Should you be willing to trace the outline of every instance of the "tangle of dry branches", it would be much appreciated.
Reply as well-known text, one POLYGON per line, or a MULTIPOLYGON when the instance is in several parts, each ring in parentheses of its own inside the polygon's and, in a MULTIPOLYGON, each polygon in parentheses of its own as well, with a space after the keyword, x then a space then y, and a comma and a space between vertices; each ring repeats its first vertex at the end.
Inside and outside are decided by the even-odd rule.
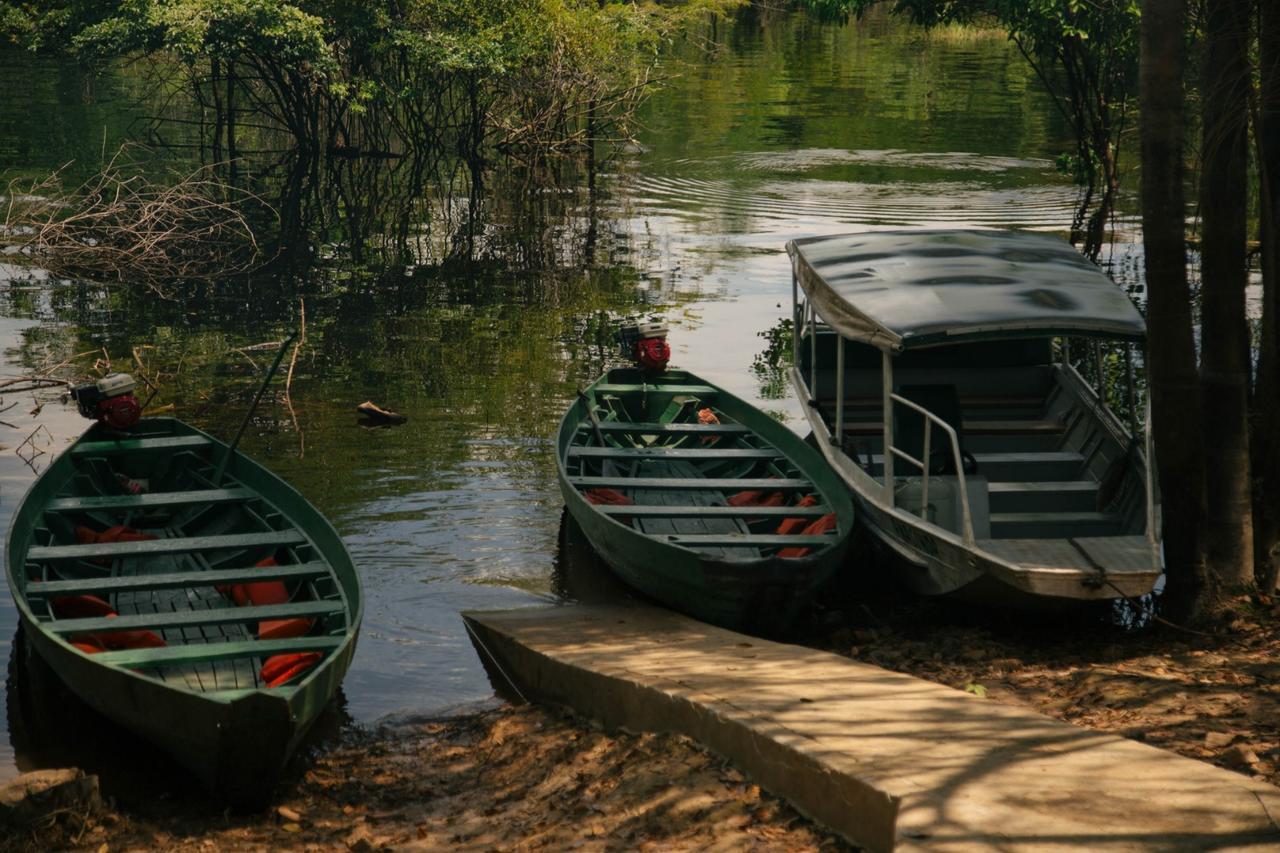
POLYGON ((202 281, 249 272, 264 261, 249 215, 275 215, 261 198, 219 180, 211 167, 200 168, 171 184, 154 182, 128 161, 125 147, 100 171, 69 192, 64 189, 61 176, 66 167, 24 189, 10 182, 4 226, 7 241, 18 245, 38 265, 59 276, 143 283, 162 293, 167 285, 181 281, 202 281))

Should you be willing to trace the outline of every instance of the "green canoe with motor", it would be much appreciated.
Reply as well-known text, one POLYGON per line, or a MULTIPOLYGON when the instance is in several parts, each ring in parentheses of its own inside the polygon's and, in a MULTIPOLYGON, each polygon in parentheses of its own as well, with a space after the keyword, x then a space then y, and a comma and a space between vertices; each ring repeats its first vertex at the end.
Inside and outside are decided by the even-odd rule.
POLYGON ((848 491, 820 455, 787 427, 738 398, 688 372, 673 370, 656 373, 637 368, 618 368, 603 375, 567 411, 558 434, 559 481, 568 509, 600 556, 629 585, 671 607, 721 626, 765 633, 785 632, 802 606, 842 563, 855 515, 848 491))
POLYGON ((258 805, 268 800, 284 762, 337 690, 353 656, 363 608, 360 580, 340 537, 323 516, 289 485, 242 454, 232 452, 220 481, 214 482, 228 446, 178 420, 153 418, 122 434, 96 424, 56 459, 31 487, 13 517, 5 549, 7 578, 30 646, 79 697, 101 714, 163 747, 229 804, 258 805))

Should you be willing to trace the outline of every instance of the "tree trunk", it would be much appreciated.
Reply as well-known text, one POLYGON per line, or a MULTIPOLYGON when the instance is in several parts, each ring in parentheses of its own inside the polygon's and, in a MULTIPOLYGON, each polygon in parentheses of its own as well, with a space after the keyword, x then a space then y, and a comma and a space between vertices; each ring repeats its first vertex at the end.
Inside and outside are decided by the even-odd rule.
POLYGON ((1250 0, 1205 0, 1205 57, 1202 88, 1202 163, 1200 197, 1202 220, 1202 347, 1201 370, 1206 501, 1204 545, 1211 581, 1228 590, 1250 586, 1254 583, 1248 420, 1249 389, 1251 369, 1245 301, 1247 278, 1247 177, 1248 145, 1250 0))
POLYGON ((1141 23, 1140 95, 1141 195, 1149 335, 1147 357, 1155 450, 1155 466, 1162 489, 1163 540, 1167 575, 1166 599, 1170 611, 1181 619, 1193 613, 1205 584, 1199 524, 1203 507, 1204 487, 1200 458, 1202 438, 1190 291, 1187 279, 1183 177, 1184 95, 1186 1, 1182 0, 1146 0, 1141 23))
POLYGON ((1255 559, 1260 587, 1269 593, 1275 590, 1280 576, 1280 502, 1276 498, 1276 489, 1280 487, 1280 5, 1273 0, 1258 0, 1259 15, 1260 113, 1257 127, 1260 175, 1262 268, 1264 285, 1262 330, 1255 402, 1253 441, 1255 559))

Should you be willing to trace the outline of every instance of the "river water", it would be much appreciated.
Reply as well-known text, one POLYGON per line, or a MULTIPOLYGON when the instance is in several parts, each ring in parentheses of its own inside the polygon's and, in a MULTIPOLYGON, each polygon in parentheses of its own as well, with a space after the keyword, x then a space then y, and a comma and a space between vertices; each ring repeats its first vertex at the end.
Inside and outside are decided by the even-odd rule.
MULTIPOLYGON (((362 571, 367 611, 356 658, 344 685, 344 715, 364 724, 395 713, 425 713, 490 697, 492 690, 463 632, 459 610, 521 606, 568 596, 551 434, 575 387, 592 380, 609 358, 596 318, 600 311, 661 313, 671 326, 674 361, 798 424, 775 382, 749 369, 768 329, 787 313, 791 286, 783 243, 795 237, 905 225, 1003 226, 1067 232, 1078 191, 1053 163, 1070 145, 1065 128, 1024 62, 1000 33, 965 30, 928 34, 880 17, 849 26, 814 23, 800 16, 755 12, 707 31, 665 61, 668 84, 644 106, 638 140, 606 163, 593 183, 570 179, 532 193, 518 180, 492 179, 482 232, 472 246, 388 271, 348 262, 340 238, 328 247, 326 263, 299 280, 228 284, 215 294, 172 301, 4 268, 0 273, 0 335, 7 344, 3 375, 18 375, 84 351, 101 349, 119 365, 137 346, 149 366, 168 364, 179 416, 224 437, 233 433, 263 354, 233 350, 279 338, 305 314, 307 333, 291 385, 292 413, 277 394, 262 406, 241 448, 292 483, 333 521, 362 571), (353 406, 367 398, 409 416, 406 426, 372 431, 357 424, 353 406)), ((0 77, 9 95, 0 100, 0 168, 33 176, 73 161, 83 169, 140 132, 156 107, 146 86, 124 69, 87 82, 80 74, 20 55, 0 53, 0 77)), ((54 451, 83 425, 57 400, 33 417, 27 394, 1 419, 0 514, 7 518, 32 471, 13 451, 41 422, 50 430, 36 439, 54 451)), ((37 755, 17 754, 0 735, 0 776, 41 763, 37 755)), ((17 618, 6 593, 0 593, 0 655, 7 657, 17 618)))

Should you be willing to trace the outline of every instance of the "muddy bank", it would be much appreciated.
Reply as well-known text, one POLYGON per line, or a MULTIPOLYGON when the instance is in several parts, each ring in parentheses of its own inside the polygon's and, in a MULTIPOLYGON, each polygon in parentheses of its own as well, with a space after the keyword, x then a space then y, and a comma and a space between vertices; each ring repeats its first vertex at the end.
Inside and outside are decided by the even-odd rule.
POLYGON ((937 602, 911 601, 858 608, 855 622, 810 642, 855 659, 978 694, 992 701, 1023 706, 1082 727, 1114 733, 1280 785, 1280 604, 1267 599, 1236 599, 1220 635, 1193 633, 1161 625, 1130 632, 1105 623, 1104 614, 1012 619, 937 602))
POLYGON ((301 777, 285 786, 277 797, 278 808, 264 814, 237 816, 201 808, 197 802, 162 799, 125 810, 111 808, 97 816, 62 815, 56 824, 34 827, 28 837, 3 839, 0 850, 40 850, 63 847, 91 850, 264 850, 288 847, 307 850, 446 849, 505 850, 741 850, 832 851, 853 849, 819 828, 687 738, 668 735, 609 733, 567 712, 531 706, 505 707, 465 716, 361 732, 316 758, 301 777))

